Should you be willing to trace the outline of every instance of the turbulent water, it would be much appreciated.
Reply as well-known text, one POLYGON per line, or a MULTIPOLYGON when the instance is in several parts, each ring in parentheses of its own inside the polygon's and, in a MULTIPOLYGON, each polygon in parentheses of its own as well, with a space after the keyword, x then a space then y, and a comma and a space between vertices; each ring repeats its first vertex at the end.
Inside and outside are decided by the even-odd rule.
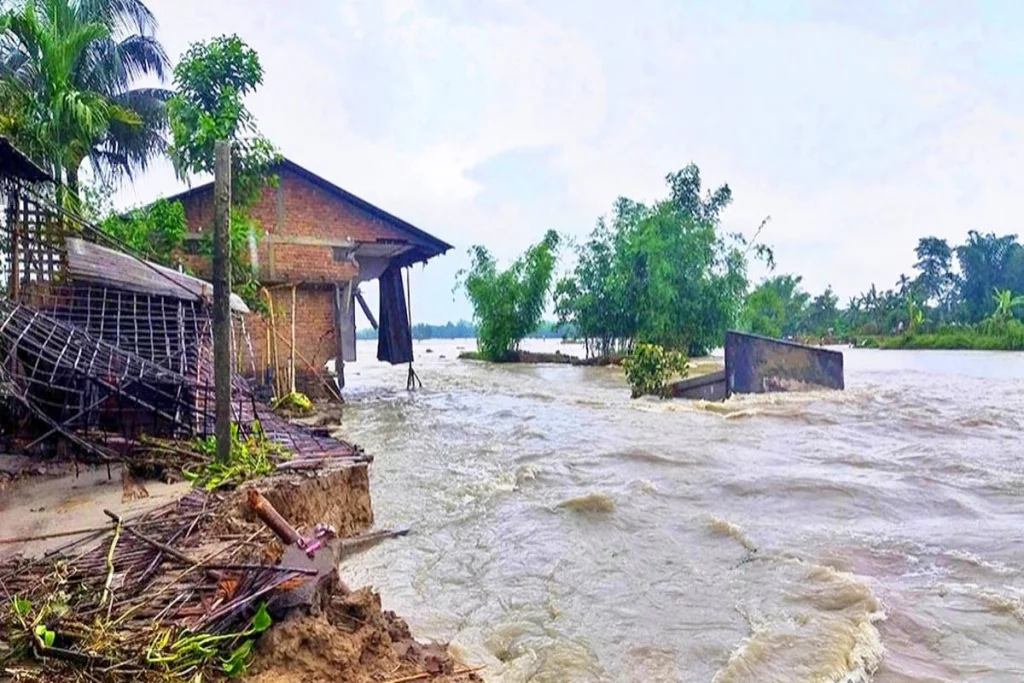
MULTIPOLYGON (((349 396, 341 432, 373 452, 372 492, 379 525, 411 524, 416 533, 378 546, 342 565, 346 581, 380 588, 386 607, 400 612, 422 637, 450 640, 464 660, 483 665, 489 681, 662 681, 771 682, 1022 681, 1024 673, 1024 354, 845 351, 847 391, 743 397, 721 404, 631 399, 619 369, 558 366, 494 366, 455 360, 457 348, 473 342, 417 343, 417 368, 425 389, 405 393, 406 369, 365 360, 348 368, 349 396)), ((368 360, 376 349, 368 343, 358 350, 368 360)))

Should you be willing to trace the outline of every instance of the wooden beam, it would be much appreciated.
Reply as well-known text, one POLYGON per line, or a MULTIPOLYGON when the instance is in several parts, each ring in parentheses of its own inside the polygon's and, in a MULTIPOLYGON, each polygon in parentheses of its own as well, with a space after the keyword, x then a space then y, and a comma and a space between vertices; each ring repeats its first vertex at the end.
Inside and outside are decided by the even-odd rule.
POLYGON ((358 288, 356 288, 355 297, 361 308, 374 330, 378 330, 378 323, 358 288))

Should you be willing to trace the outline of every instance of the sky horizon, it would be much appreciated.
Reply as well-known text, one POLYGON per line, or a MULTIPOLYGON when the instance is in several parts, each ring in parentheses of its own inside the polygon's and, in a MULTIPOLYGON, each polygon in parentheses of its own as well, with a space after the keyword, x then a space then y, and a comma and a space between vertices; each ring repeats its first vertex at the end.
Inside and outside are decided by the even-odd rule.
MULTIPOLYGON (((157 35, 175 61, 190 43, 234 32, 260 53, 265 84, 248 102, 262 130, 288 158, 456 247, 413 273, 412 307, 415 321, 438 324, 472 317, 465 297, 452 291, 457 270, 468 266, 467 247, 480 242, 505 264, 552 228, 582 239, 619 196, 648 201, 666 196, 664 176, 692 161, 700 167, 706 188, 729 183, 735 200, 723 215, 723 228, 751 236, 766 215, 772 217, 761 238, 774 248, 778 273, 797 273, 813 295, 830 284, 843 301, 869 287, 892 288, 901 272, 911 273, 917 239, 932 234, 960 244, 970 229, 1014 234, 1024 199, 1012 183, 1024 155, 1024 45, 1014 39, 1024 27, 1024 3, 945 0, 849 3, 837 0, 718 1, 638 0, 634 3, 522 0, 311 1, 292 14, 270 0, 150 0, 159 24, 157 35)), ((181 191, 168 162, 160 162, 115 197, 120 208, 181 191)))

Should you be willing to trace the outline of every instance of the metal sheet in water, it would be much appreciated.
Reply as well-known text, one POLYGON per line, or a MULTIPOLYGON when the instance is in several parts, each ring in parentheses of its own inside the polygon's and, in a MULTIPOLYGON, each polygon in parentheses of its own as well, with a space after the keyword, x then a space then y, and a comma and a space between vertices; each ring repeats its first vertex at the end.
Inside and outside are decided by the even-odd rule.
POLYGON ((725 352, 725 363, 728 394, 737 393, 763 393, 783 391, 804 391, 823 388, 844 390, 843 354, 839 352, 756 335, 731 331, 726 333, 725 352))

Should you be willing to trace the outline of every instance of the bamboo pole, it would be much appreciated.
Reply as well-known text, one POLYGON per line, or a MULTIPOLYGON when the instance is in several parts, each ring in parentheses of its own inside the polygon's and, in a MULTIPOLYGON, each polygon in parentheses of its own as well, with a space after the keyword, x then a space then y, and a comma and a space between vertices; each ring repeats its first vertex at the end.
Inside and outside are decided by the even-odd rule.
MULTIPOLYGON (((297 350, 292 347, 295 354, 329 391, 334 396, 343 400, 338 392, 336 387, 332 386, 329 381, 325 380, 322 375, 321 371, 316 368, 313 363, 297 350)), ((276 337, 287 344, 289 343, 288 339, 276 329, 274 333, 276 337)))
POLYGON ((276 327, 273 298, 269 290, 265 288, 262 288, 267 297, 270 320, 269 321, 271 334, 274 375, 274 390, 275 396, 279 397, 283 395, 282 389, 277 341, 276 337, 279 336, 276 327))
MULTIPOLYGON (((412 344, 412 335, 413 321, 411 306, 411 266, 406 268, 406 297, 410 344, 412 344)), ((407 390, 414 390, 417 386, 417 382, 421 388, 423 384, 419 379, 413 367, 413 362, 410 360, 409 364, 407 386, 407 390)))
POLYGON ((297 313, 296 308, 297 286, 293 284, 291 295, 291 337, 290 344, 291 348, 290 357, 290 389, 293 394, 296 390, 296 367, 295 363, 296 331, 296 321, 297 313))
POLYGON ((266 334, 266 343, 265 347, 263 371, 264 371, 264 379, 266 376, 266 372, 271 369, 271 355, 270 350, 272 341, 271 338, 271 331, 268 323, 264 322, 266 334))

